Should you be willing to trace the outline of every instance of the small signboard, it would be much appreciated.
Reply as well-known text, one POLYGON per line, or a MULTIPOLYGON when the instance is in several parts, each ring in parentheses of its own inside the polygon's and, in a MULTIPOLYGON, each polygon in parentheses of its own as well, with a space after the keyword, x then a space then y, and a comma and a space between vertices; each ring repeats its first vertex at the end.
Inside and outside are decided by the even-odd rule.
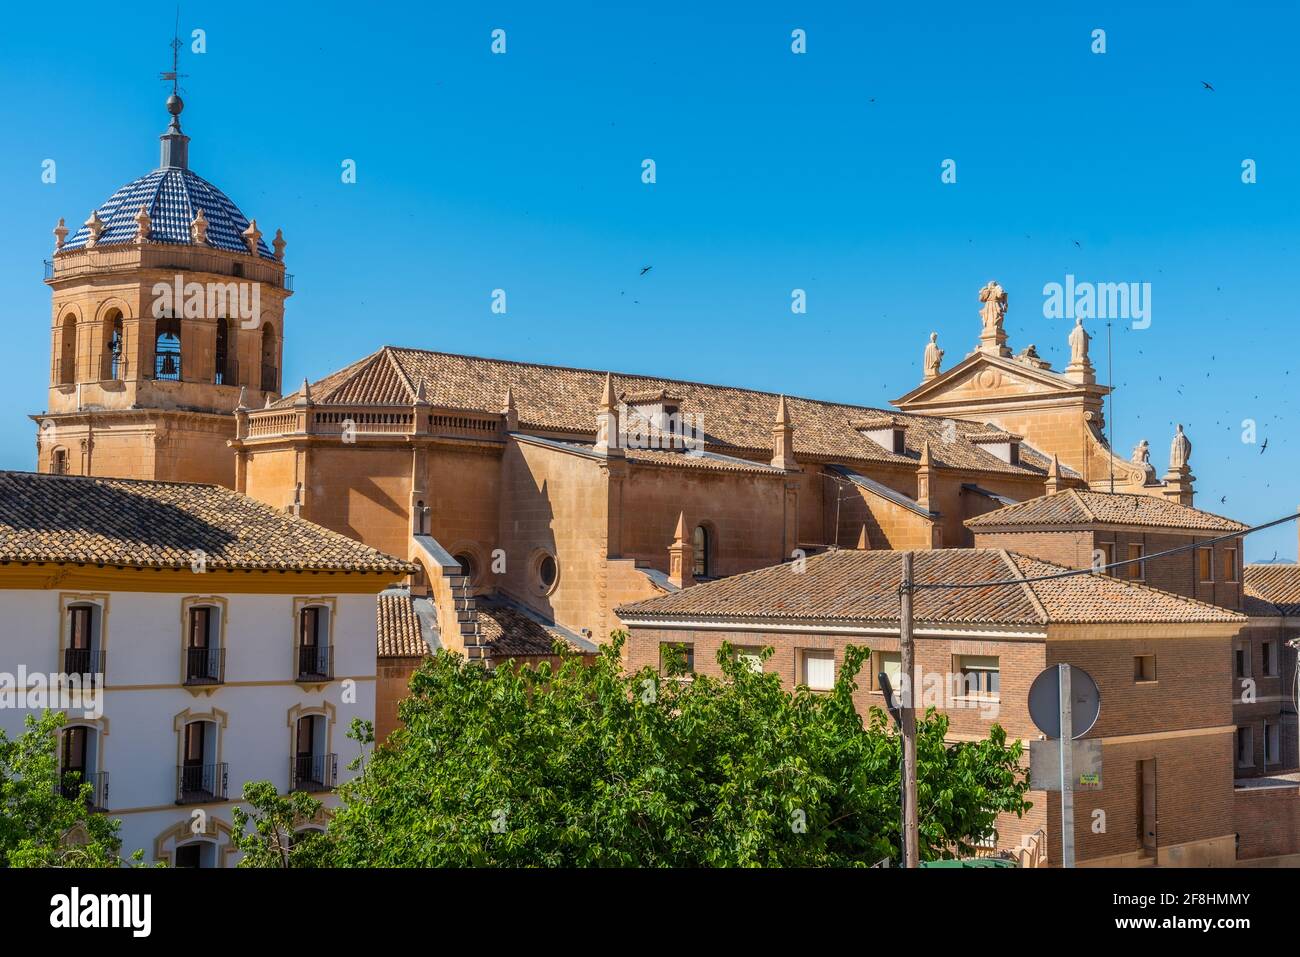
MULTIPOLYGON (((1085 791, 1098 791, 1102 789, 1102 743, 1100 739, 1072 741, 1072 790, 1076 792, 1085 791)), ((1052 739, 1030 741, 1030 789, 1054 792, 1061 792, 1059 741, 1052 739)))

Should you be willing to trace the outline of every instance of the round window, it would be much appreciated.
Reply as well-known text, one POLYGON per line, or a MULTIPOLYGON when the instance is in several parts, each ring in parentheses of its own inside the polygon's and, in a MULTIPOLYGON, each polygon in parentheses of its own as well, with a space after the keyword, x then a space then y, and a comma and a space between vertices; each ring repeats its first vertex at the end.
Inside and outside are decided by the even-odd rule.
POLYGON ((477 568, 473 556, 467 553, 461 553, 454 556, 454 560, 460 565, 462 572, 472 583, 477 578, 477 568))
POLYGON ((541 589, 544 593, 551 591, 555 585, 558 578, 558 566, 554 557, 548 554, 542 556, 536 568, 541 589))

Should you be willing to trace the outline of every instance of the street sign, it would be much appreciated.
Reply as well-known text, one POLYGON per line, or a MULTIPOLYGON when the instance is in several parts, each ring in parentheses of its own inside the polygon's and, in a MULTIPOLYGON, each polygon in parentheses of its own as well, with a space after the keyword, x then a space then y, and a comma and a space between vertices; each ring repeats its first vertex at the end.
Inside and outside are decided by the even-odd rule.
MULTIPOLYGON (((1031 719, 1041 732, 1048 738, 1061 738, 1060 665, 1047 667, 1036 677, 1030 688, 1028 702, 1031 719)), ((1100 695, 1095 681, 1082 669, 1071 665, 1070 670, 1072 739, 1082 737, 1090 730, 1099 715, 1100 695)))
MULTIPOLYGON (((1061 792, 1059 741, 1048 739, 1030 741, 1030 790, 1061 792)), ((1071 783, 1073 791, 1098 791, 1102 789, 1102 743, 1099 738, 1071 742, 1073 775, 1071 783)))

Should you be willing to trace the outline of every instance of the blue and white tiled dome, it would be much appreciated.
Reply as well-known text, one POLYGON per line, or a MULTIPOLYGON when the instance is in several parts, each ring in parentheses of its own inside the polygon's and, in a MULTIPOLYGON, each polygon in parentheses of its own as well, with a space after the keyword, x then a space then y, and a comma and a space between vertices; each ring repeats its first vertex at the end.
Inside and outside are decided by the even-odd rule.
MULTIPOLYGON (((136 215, 143 205, 151 219, 149 241, 156 243, 188 244, 192 243, 190 224, 200 208, 208 224, 206 239, 209 246, 226 251, 246 253, 248 248, 241 234, 249 226, 249 220, 227 196, 216 187, 183 166, 167 166, 155 170, 117 190, 96 212, 104 225, 95 247, 133 242, 137 232, 136 215)), ((83 248, 89 237, 89 229, 83 224, 63 245, 64 250, 83 248)), ((265 242, 259 239, 258 252, 262 258, 275 259, 265 242)))

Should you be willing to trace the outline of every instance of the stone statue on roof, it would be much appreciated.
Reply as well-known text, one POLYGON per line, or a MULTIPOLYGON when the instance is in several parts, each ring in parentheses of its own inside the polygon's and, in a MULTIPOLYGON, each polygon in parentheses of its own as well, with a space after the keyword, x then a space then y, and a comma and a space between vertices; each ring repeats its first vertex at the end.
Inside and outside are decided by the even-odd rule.
POLYGON ((1178 424, 1171 445, 1169 471, 1174 472, 1188 467, 1192 446, 1184 432, 1182 424, 1178 424))
POLYGON ((999 335, 1003 333, 1003 322, 1007 308, 1008 298, 1004 289, 995 280, 990 280, 988 284, 980 290, 979 298, 981 302, 985 304, 981 310, 981 317, 983 321, 983 336, 999 335))
POLYGON ((1155 481, 1155 469, 1150 462, 1149 442, 1143 438, 1134 448, 1131 457, 1132 462, 1142 467, 1145 474, 1146 485, 1155 481))
POLYGON ((1089 364, 1088 354, 1090 338, 1083 325, 1083 317, 1076 318, 1076 323, 1068 338, 1071 353, 1070 366, 1082 368, 1089 364))
POLYGON ((932 332, 924 352, 924 375, 927 380, 938 376, 944 351, 937 346, 937 332, 932 332))

